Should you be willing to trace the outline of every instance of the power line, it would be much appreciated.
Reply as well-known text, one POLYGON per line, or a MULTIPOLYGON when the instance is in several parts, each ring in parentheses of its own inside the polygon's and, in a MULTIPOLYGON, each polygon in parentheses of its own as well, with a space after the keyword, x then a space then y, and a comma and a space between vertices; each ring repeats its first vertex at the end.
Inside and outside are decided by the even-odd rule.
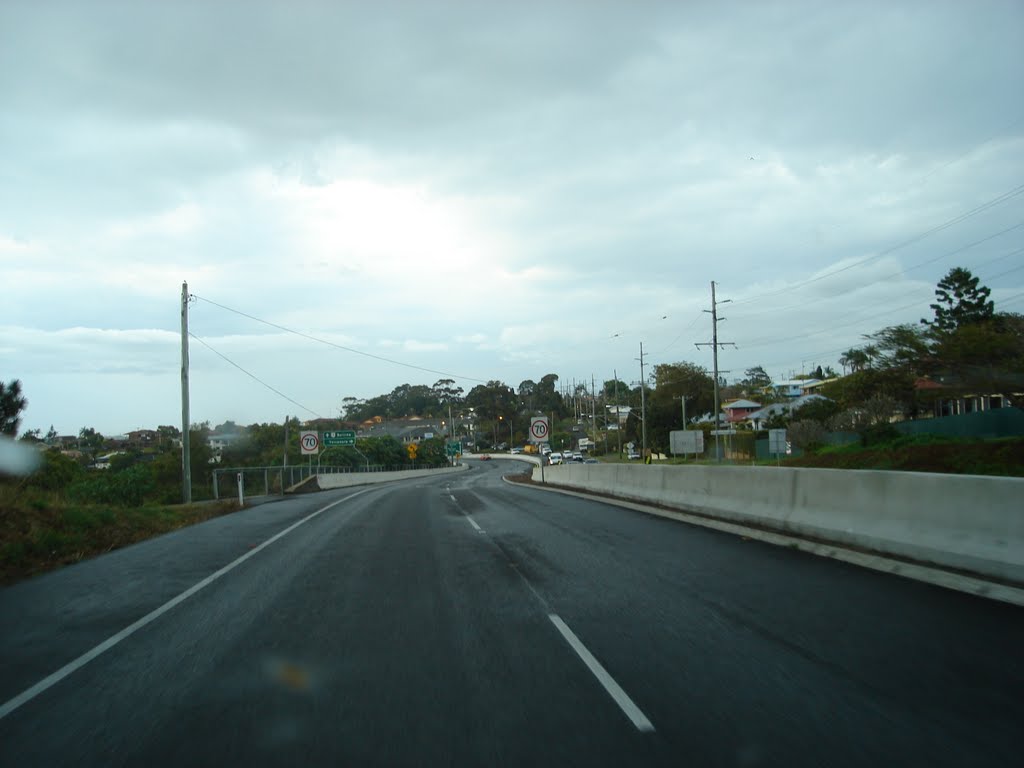
MULTIPOLYGON (((812 359, 819 359, 830 355, 841 354, 849 350, 849 345, 845 345, 836 349, 811 353, 804 353, 802 356, 812 359)), ((1002 308, 1009 304, 1024 300, 1024 292, 1023 292, 995 301, 997 307, 1002 308)), ((782 362, 776 361, 763 364, 767 367, 782 365, 782 362)), ((759 347, 765 347, 772 346, 771 344, 764 344, 759 347)), ((752 348, 748 346, 743 346, 744 351, 752 348)), ((850 342, 855 345, 862 342, 850 342)), ((864 339, 862 334, 861 339, 864 339)))
MULTIPOLYGON (((897 277, 921 267, 963 252, 983 243, 1024 226, 1024 220, 1012 226, 981 239, 960 247, 936 257, 931 258, 913 265, 902 270, 876 279, 860 286, 853 290, 861 290, 869 286, 897 277)), ((737 319, 741 319, 782 312, 794 309, 802 309, 811 304, 833 299, 838 295, 845 295, 851 291, 844 291, 839 294, 835 294, 806 300, 800 303, 779 308, 750 313, 738 316, 737 319)), ((993 260, 995 261, 1018 253, 1023 249, 1019 249, 993 260)), ((992 261, 976 265, 982 266, 992 261)))
POLYGON ((304 410, 309 412, 320 418, 320 414, 286 395, 265 382, 230 359, 214 348, 201 338, 190 332, 189 336, 197 341, 218 356, 266 388, 304 410))
POLYGON ((251 315, 197 295, 193 294, 195 298, 252 320, 291 334, 341 350, 391 364, 460 380, 470 381, 486 384, 486 380, 415 365, 370 353, 325 340, 251 315))
POLYGON ((798 282, 785 288, 761 294, 734 302, 737 305, 748 304, 770 296, 783 294, 837 275, 883 257, 920 241, 936 233, 962 222, 1012 198, 1024 193, 1024 183, 970 210, 910 238, 870 256, 843 267, 813 278, 798 282))
POLYGON ((686 328, 678 335, 665 347, 656 352, 655 354, 660 356, 673 347, 688 331, 692 329, 703 316, 703 311, 698 313, 686 328))

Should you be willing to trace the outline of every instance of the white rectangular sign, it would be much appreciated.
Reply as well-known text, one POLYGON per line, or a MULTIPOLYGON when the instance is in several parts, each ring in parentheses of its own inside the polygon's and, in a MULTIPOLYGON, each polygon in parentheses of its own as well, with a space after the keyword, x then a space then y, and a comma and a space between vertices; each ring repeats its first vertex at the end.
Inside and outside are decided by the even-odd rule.
POLYGON ((772 429, 768 430, 769 450, 769 454, 787 454, 787 433, 786 429, 772 429))
POLYGON ((700 454, 704 452, 704 433, 700 430, 674 430, 670 432, 670 452, 674 454, 700 454))

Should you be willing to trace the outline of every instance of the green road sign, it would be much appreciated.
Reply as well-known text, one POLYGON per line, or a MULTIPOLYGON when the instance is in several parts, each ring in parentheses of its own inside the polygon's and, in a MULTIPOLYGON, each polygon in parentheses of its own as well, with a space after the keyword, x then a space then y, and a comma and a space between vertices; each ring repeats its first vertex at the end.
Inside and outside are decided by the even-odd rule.
POLYGON ((462 451, 461 444, 457 442, 450 442, 446 444, 446 455, 450 457, 461 455, 462 451))
POLYGON ((328 431, 323 433, 323 443, 324 447, 354 447, 356 440, 356 433, 352 430, 341 430, 332 432, 328 431))

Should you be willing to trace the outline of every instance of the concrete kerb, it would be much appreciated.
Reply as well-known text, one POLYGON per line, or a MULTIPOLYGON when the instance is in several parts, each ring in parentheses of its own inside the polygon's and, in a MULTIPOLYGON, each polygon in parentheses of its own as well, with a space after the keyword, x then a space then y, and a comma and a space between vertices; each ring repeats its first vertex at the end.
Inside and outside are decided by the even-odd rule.
POLYGON ((834 541, 818 540, 776 530, 755 527, 717 517, 707 509, 697 513, 674 509, 668 509, 608 495, 608 491, 593 493, 538 483, 517 483, 504 479, 519 486, 591 500, 687 524, 695 525, 737 535, 742 538, 760 541, 846 562, 855 565, 978 596, 1024 606, 1024 589, 984 578, 877 552, 850 548, 834 541))

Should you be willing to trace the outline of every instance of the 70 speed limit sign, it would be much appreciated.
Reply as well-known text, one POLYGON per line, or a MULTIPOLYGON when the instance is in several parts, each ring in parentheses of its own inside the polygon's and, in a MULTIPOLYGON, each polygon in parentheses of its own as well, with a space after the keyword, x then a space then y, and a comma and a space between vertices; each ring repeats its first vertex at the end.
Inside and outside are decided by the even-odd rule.
POLYGON ((320 441, 318 432, 314 431, 303 431, 300 435, 301 455, 314 455, 319 453, 320 441))
POLYGON ((549 438, 549 422, 547 417, 532 417, 530 427, 530 436, 532 441, 537 442, 548 442, 549 438))

